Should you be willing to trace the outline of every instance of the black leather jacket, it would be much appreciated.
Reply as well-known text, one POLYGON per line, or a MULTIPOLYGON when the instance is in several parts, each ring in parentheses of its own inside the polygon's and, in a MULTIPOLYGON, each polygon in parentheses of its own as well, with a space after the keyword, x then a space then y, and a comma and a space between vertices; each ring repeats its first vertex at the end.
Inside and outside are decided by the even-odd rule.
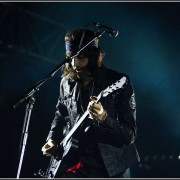
MULTIPOLYGON (((136 120, 136 107, 134 93, 129 77, 126 75, 104 67, 97 69, 94 78, 94 88, 93 95, 97 95, 108 86, 120 79, 124 76, 127 78, 127 82, 122 89, 119 89, 110 94, 106 97, 101 99, 101 102, 108 115, 103 124, 95 126, 95 130, 96 140, 104 163, 108 173, 110 177, 120 173, 131 166, 132 164, 137 163, 140 159, 137 151, 135 147, 134 142, 136 138, 137 133, 136 120)), ((47 140, 50 138, 54 140, 59 143, 63 138, 69 128, 73 126, 75 122, 82 115, 78 112, 77 105, 77 101, 79 90, 78 82, 72 80, 67 77, 62 77, 60 84, 60 94, 57 105, 57 110, 53 121, 51 127, 47 140)))

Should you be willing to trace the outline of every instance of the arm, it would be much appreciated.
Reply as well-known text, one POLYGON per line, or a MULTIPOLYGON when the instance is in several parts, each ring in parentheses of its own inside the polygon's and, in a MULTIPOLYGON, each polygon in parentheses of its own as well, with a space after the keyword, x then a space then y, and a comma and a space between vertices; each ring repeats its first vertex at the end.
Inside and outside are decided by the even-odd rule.
POLYGON ((136 120, 136 105, 134 91, 130 81, 127 82, 129 83, 125 87, 124 89, 121 98, 120 96, 114 97, 118 99, 116 100, 117 104, 116 103, 117 108, 116 113, 117 113, 116 118, 114 118, 109 115, 107 117, 105 121, 106 124, 116 136, 122 139, 123 139, 125 144, 130 144, 134 142, 137 134, 136 131, 137 131, 136 120))
POLYGON ((114 109, 109 105, 104 106, 100 103, 94 103, 92 99, 89 105, 88 109, 90 113, 96 121, 97 120, 103 122, 102 131, 103 131, 107 134, 111 135, 118 138, 120 140, 125 144, 130 144, 134 142, 136 135, 136 128, 137 130, 136 123, 136 110, 134 92, 131 84, 129 80, 128 82, 124 89, 122 90, 118 90, 113 100, 115 104, 114 109))
POLYGON ((56 104, 57 111, 55 112, 55 116, 51 124, 51 128, 48 135, 46 140, 49 141, 47 140, 51 139, 57 143, 58 143, 62 140, 64 135, 63 132, 64 129, 66 125, 66 121, 65 120, 68 115, 67 109, 66 107, 59 98, 58 101, 57 106, 56 104))
POLYGON ((45 143, 41 150, 45 156, 50 156, 55 154, 57 150, 57 146, 59 142, 63 139, 64 133, 64 129, 66 125, 66 121, 65 120, 68 115, 67 109, 62 100, 61 99, 62 94, 61 85, 60 88, 60 94, 57 105, 56 106, 57 109, 55 113, 55 116, 51 124, 51 128, 45 143))

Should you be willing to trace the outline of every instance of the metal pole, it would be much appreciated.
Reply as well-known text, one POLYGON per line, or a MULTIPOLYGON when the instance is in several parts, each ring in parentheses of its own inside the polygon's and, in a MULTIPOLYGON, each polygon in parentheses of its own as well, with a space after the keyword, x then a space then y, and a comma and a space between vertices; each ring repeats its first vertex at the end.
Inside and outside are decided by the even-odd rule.
POLYGON ((28 134, 28 130, 30 119, 31 114, 35 100, 35 98, 31 96, 31 98, 30 96, 26 105, 26 110, 25 115, 23 128, 21 138, 20 147, 19 151, 20 150, 19 162, 17 174, 17 179, 19 179, 22 166, 23 160, 24 155, 27 142, 28 134))

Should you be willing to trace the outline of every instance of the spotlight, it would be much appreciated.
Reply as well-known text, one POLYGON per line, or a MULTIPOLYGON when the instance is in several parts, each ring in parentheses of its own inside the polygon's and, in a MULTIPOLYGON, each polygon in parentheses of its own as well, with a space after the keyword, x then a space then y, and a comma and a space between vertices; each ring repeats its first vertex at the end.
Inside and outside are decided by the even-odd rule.
POLYGON ((157 155, 153 155, 153 160, 157 160, 157 155))
POLYGON ((174 158, 173 155, 170 155, 169 158, 169 160, 172 160, 174 158))
POLYGON ((144 158, 144 161, 148 161, 149 160, 149 156, 147 154, 144 158))
POLYGON ((165 154, 164 156, 163 154, 161 157, 162 160, 165 160, 166 158, 165 154))

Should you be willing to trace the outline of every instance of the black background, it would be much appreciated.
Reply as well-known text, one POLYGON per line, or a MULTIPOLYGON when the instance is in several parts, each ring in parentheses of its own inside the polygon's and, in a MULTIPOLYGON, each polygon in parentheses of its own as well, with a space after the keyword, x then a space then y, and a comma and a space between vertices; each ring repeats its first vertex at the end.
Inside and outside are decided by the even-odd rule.
MULTIPOLYGON (((106 53, 104 64, 111 68, 129 75, 133 83, 136 94, 137 106, 137 114, 138 136, 136 142, 142 161, 132 169, 132 177, 159 177, 163 178, 168 177, 180 177, 179 165, 180 133, 180 114, 179 107, 180 95, 179 91, 180 87, 179 80, 180 75, 179 67, 180 50, 179 52, 180 32, 180 4, 176 2, 105 2, 98 3, 92 2, 22 2, 6 3, 0 2, 0 124, 1 129, 0 132, 0 155, 1 163, 0 178, 12 178, 16 177, 18 162, 18 155, 20 139, 23 125, 26 103, 23 103, 14 110, 12 106, 21 96, 25 91, 46 75, 58 65, 64 58, 64 36, 67 30, 77 27, 83 27, 89 22, 93 21, 98 22, 119 30, 119 35, 115 38, 110 37, 107 33, 101 37, 100 43, 106 53)), ((28 178, 33 177, 33 173, 40 168, 46 168, 50 159, 41 155, 41 148, 44 143, 50 127, 50 124, 54 116, 55 108, 58 96, 60 73, 58 72, 53 78, 45 83, 35 95, 36 101, 31 116, 29 128, 29 134, 22 166, 21 177, 28 178)))

